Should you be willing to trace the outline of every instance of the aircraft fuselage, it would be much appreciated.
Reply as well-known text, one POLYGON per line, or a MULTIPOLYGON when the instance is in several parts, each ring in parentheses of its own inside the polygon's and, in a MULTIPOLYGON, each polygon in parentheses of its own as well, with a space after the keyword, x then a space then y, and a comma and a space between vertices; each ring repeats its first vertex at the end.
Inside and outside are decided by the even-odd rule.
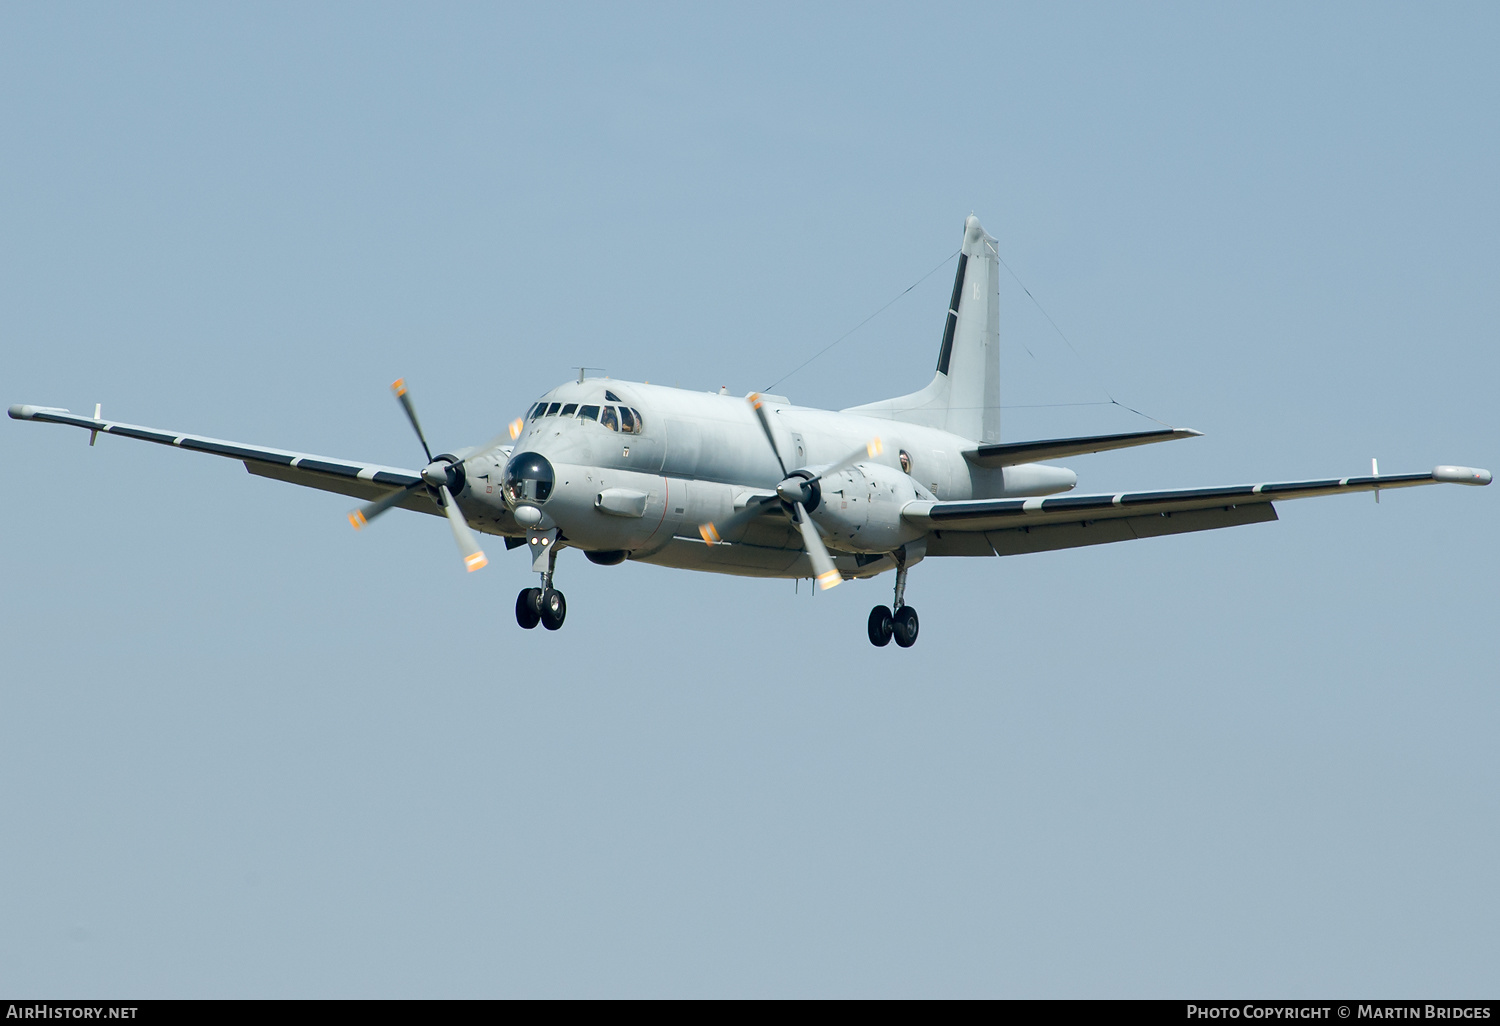
MULTIPOLYGON (((784 475, 745 397, 605 379, 587 379, 553 388, 529 412, 509 454, 499 450, 465 461, 467 485, 458 498, 469 522, 483 532, 516 536, 556 526, 564 542, 604 559, 626 558, 672 566, 754 576, 811 577, 811 569, 794 527, 781 517, 762 516, 725 544, 707 545, 698 536, 698 525, 728 517, 752 498, 773 494, 784 475), (524 453, 538 454, 550 465, 553 478, 545 498, 505 493, 506 462, 524 453), (544 515, 531 524, 523 522, 537 514, 516 511, 527 505, 544 515)), ((901 522, 900 510, 909 500, 1048 495, 1074 487, 1077 476, 1065 469, 1033 464, 995 469, 976 468, 961 454, 976 442, 937 429, 853 413, 796 407, 777 397, 766 397, 764 408, 788 472, 825 468, 879 437, 883 451, 821 481, 819 505, 811 511, 845 576, 871 576, 891 567, 889 552, 919 540, 922 533, 901 522)))

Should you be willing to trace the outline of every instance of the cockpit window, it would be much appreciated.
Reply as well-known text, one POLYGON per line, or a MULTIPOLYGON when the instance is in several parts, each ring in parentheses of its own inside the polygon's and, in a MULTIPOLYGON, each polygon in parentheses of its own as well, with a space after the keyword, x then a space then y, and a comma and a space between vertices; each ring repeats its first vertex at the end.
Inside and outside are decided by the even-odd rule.
POLYGON ((564 405, 559 415, 566 417, 570 417, 576 414, 578 404, 570 403, 564 405))
POLYGON ((633 414, 635 425, 634 429, 636 433, 644 433, 644 421, 639 411, 633 408, 629 411, 633 414))
POLYGON ((622 401, 612 391, 606 390, 605 395, 606 400, 617 403, 622 401))
POLYGON ((627 407, 621 406, 619 409, 621 431, 625 433, 635 433, 636 429, 636 423, 635 418, 631 410, 627 407))
POLYGON ((611 430, 618 431, 619 425, 616 413, 616 408, 613 406, 604 406, 600 417, 600 421, 603 426, 611 430))
POLYGON ((541 415, 545 408, 546 403, 538 403, 533 406, 529 412, 528 417, 529 420, 534 420, 541 415))
POLYGON ((554 402, 548 408, 544 416, 553 416, 557 414, 561 404, 554 402))
POLYGON ((592 420, 597 420, 601 408, 597 405, 585 405, 579 408, 578 416, 583 419, 592 420))

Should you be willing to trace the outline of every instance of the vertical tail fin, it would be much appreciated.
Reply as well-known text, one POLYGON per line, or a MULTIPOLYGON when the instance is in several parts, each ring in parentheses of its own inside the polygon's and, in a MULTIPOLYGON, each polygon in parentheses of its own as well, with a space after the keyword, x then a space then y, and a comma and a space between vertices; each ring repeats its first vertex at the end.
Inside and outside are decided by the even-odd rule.
POLYGON ((998 312, 998 255, 994 239, 985 232, 976 217, 968 216, 952 296, 947 312, 935 376, 925 388, 908 395, 856 407, 847 411, 939 428, 970 439, 993 443, 1000 439, 998 312))

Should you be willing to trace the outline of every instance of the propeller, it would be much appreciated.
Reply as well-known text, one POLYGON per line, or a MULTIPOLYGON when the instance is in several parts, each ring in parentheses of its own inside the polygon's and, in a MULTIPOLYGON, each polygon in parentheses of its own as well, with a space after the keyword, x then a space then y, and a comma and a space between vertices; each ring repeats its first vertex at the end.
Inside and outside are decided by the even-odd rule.
MULTIPOLYGON (((424 487, 435 494, 438 505, 445 513, 467 570, 473 572, 487 565, 487 558, 466 522, 454 496, 454 492, 462 489, 464 481, 462 461, 445 454, 434 459, 403 380, 399 379, 390 386, 406 413, 428 459, 418 481, 351 512, 348 518, 354 528, 358 529, 424 487)), ((513 439, 519 433, 516 424, 511 424, 510 434, 513 439)), ((500 443, 498 437, 485 451, 500 443)))
POLYGON ((746 507, 720 523, 706 523, 700 526, 700 535, 708 545, 716 544, 723 536, 754 519, 775 504, 789 512, 800 533, 820 589, 826 590, 840 584, 842 579, 809 513, 809 508, 815 508, 822 495, 817 484, 823 477, 837 473, 862 460, 875 457, 883 451, 883 444, 878 437, 816 474, 803 470, 788 472, 763 407, 762 396, 753 392, 748 399, 781 470, 784 479, 776 486, 776 495, 748 503, 746 507))

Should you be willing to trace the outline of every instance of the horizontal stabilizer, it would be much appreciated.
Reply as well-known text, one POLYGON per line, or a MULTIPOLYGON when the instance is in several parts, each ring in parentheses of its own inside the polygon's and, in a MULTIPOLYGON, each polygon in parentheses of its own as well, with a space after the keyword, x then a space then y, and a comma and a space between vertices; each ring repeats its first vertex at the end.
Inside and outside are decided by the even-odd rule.
POLYGON ((964 457, 976 466, 984 468, 997 468, 1056 459, 1177 439, 1200 436, 1201 432, 1190 429, 1167 428, 1163 429, 1128 433, 1008 443, 985 444, 963 452, 964 457))

